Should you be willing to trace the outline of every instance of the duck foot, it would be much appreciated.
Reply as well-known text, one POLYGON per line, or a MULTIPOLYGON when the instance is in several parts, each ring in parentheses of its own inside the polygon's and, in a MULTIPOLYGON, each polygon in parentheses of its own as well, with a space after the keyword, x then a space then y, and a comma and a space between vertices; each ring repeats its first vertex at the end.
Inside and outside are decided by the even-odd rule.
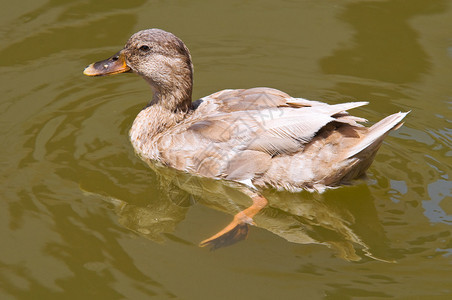
POLYGON ((223 229, 216 234, 209 238, 203 241, 199 245, 200 247, 211 246, 210 250, 214 250, 223 247, 229 246, 243 240, 247 237, 249 230, 249 225, 255 225, 253 218, 257 213, 267 205, 267 200, 262 196, 254 192, 251 198, 254 202, 251 206, 235 215, 233 221, 229 224, 223 229))
POLYGON ((247 237, 249 230, 249 225, 245 223, 241 223, 243 224, 238 224, 234 227, 218 236, 218 233, 210 238, 203 241, 198 245, 201 247, 210 247, 211 251, 224 247, 232 245, 238 242, 243 240, 247 237))

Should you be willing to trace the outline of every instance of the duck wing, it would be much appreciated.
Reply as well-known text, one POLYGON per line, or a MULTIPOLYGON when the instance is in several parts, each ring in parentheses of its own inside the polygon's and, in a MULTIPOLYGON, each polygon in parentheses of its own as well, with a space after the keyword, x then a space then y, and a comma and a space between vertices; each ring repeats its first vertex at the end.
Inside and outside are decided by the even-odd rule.
POLYGON ((248 90, 225 90, 203 98, 196 111, 197 119, 184 131, 179 134, 184 136, 184 141, 190 139, 199 148, 190 147, 193 152, 192 171, 208 176, 219 176, 233 180, 245 180, 253 178, 256 174, 264 173, 271 164, 271 159, 278 155, 286 155, 302 151, 305 144, 309 143, 319 130, 332 121, 348 123, 364 119, 351 117, 345 111, 367 104, 367 102, 346 103, 334 105, 330 105, 320 102, 293 98, 284 93, 277 90, 266 88, 255 88, 248 90))
POLYGON ((236 141, 236 145, 241 146, 245 149, 262 151, 273 156, 283 153, 287 154, 302 150, 304 144, 309 143, 318 131, 328 123, 335 121, 352 124, 358 126, 357 121, 361 122, 366 120, 348 115, 347 110, 367 104, 367 102, 357 102, 329 105, 325 103, 298 98, 293 98, 283 92, 269 88, 255 88, 246 90, 224 90, 204 98, 205 103, 204 107, 200 107, 204 118, 192 125, 189 129, 195 131, 213 142, 232 140, 236 141))

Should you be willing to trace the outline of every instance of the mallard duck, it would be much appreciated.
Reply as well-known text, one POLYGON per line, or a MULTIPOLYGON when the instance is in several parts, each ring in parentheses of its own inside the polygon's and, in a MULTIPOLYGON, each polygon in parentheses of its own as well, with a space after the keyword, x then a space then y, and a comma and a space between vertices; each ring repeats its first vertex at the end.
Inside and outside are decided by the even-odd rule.
POLYGON ((368 102, 353 102, 330 105, 326 103, 291 97, 282 91, 265 87, 246 89, 225 89, 192 102, 193 66, 190 52, 184 43, 173 34, 160 29, 146 29, 133 34, 123 49, 108 59, 91 64, 84 70, 84 74, 90 76, 108 75, 127 72, 137 73, 149 83, 153 92, 152 100, 137 116, 129 132, 131 142, 136 152, 143 160, 160 164, 199 176, 211 177, 232 182, 252 199, 253 204, 248 208, 236 214, 232 222, 222 230, 199 245, 219 246, 229 244, 241 239, 246 235, 248 224, 253 224, 253 217, 268 203, 260 191, 268 187, 296 192, 304 189, 322 191, 327 188, 334 187, 363 175, 371 164, 383 140, 390 131, 399 127, 407 113, 399 112, 387 117, 370 127, 361 126, 365 119, 348 114, 348 110, 368 104, 368 102))

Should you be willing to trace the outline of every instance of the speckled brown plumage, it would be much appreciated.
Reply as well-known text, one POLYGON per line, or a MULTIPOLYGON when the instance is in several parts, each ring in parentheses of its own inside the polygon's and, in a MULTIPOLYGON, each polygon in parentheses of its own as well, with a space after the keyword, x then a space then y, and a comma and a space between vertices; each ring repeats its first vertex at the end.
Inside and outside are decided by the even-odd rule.
POLYGON ((199 175, 251 183, 256 186, 270 186, 282 189, 295 190, 304 188, 322 190, 326 187, 336 185, 360 175, 367 169, 384 136, 399 123, 404 114, 400 113, 390 117, 391 121, 386 120, 384 129, 374 126, 371 130, 379 130, 380 134, 364 149, 350 156, 351 151, 362 142, 369 133, 369 129, 355 122, 365 120, 343 113, 348 109, 367 104, 362 102, 333 105, 302 99, 293 98, 282 92, 268 88, 255 88, 246 90, 225 90, 203 98, 195 109, 182 114, 170 113, 156 105, 149 106, 138 115, 130 131, 131 140, 138 154, 145 159, 157 160, 171 167, 199 175))

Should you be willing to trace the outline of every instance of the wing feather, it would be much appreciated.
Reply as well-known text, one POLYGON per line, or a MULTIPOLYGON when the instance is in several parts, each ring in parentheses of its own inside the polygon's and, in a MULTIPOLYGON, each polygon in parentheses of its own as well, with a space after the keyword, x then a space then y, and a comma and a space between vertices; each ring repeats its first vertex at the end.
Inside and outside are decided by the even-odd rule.
MULTIPOLYGON (((193 124, 189 129, 214 142, 226 143, 230 141, 230 147, 261 151, 271 155, 296 152, 302 149, 304 144, 309 143, 319 130, 327 124, 333 121, 345 123, 355 126, 360 126, 357 122, 365 121, 364 119, 351 116, 346 111, 369 103, 367 102, 351 102, 332 105, 321 102, 298 98, 293 98, 280 91, 267 88, 255 88, 246 90, 226 90, 204 97, 208 102, 216 105, 217 109, 211 115, 204 116, 203 121, 193 124)), ((208 114, 213 111, 209 110, 204 111, 208 114)))

